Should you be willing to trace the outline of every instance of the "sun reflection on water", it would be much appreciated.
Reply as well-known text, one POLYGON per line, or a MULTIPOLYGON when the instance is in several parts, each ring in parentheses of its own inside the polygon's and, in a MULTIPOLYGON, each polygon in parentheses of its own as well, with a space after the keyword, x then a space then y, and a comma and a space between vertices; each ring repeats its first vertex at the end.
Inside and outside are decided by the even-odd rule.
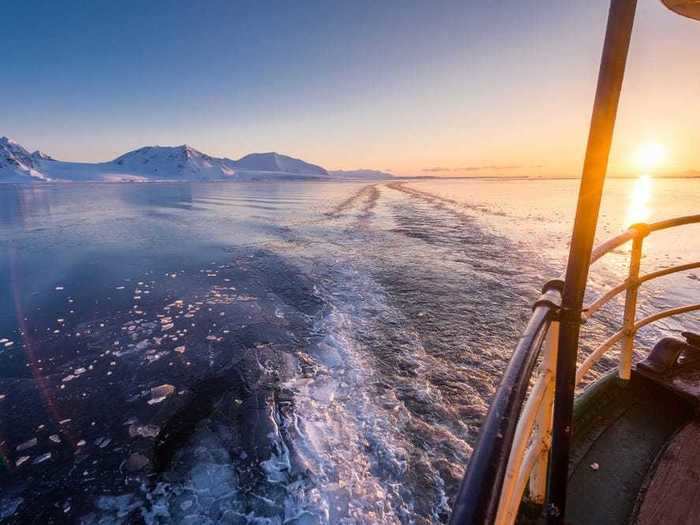
POLYGON ((634 186, 629 195, 628 205, 625 220, 625 226, 629 226, 637 223, 648 222, 651 216, 650 202, 653 190, 653 178, 648 175, 643 175, 634 181, 634 186))

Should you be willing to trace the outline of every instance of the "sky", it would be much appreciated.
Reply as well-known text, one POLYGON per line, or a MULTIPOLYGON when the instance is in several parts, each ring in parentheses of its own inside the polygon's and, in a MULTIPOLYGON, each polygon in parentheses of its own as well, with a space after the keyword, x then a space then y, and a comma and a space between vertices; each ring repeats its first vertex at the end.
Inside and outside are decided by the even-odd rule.
MULTIPOLYGON (((139 146, 188 144, 211 155, 236 158, 251 152, 277 151, 334 169, 374 168, 410 175, 520 175, 577 176, 582 164, 608 8, 606 0, 398 1, 157 1, 59 1, 10 0, 0 9, 0 37, 3 53, 0 82, 0 135, 7 135, 29 149, 39 149, 63 161, 105 161, 139 146)), ((634 174, 633 154, 641 143, 661 143, 667 152, 660 172, 700 171, 700 23, 672 14, 657 0, 639 0, 610 167, 613 174, 634 174)))

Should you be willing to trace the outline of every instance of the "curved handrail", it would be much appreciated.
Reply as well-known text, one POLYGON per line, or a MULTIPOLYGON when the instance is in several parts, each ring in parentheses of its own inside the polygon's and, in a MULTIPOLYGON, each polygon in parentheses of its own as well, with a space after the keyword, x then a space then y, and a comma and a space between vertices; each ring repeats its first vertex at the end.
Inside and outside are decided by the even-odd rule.
MULTIPOLYGON (((627 331, 623 329, 615 333, 604 342, 592 353, 587 357, 578 369, 576 375, 576 383, 580 382, 586 374, 592 367, 611 347, 625 336, 627 331)), ((700 310, 700 303, 672 308, 668 309, 646 317, 636 322, 633 328, 633 332, 637 331, 641 328, 658 320, 669 317, 693 311, 700 310)))
POLYGON ((700 214, 695 214, 697 215, 692 215, 679 217, 656 222, 647 225, 650 232, 658 231, 674 227, 700 222, 700 214))
POLYGON ((491 404, 485 420, 481 427, 478 439, 457 496, 450 521, 451 524, 475 524, 492 523, 496 516, 502 487, 519 418, 528 389, 531 376, 536 364, 543 341, 554 312, 560 303, 560 290, 548 289, 536 303, 529 321, 518 343, 491 404))
POLYGON ((639 265, 642 254, 642 243, 644 238, 653 232, 690 224, 700 223, 700 214, 674 218, 649 224, 637 224, 632 226, 625 232, 603 243, 595 249, 591 258, 591 264, 611 251, 630 240, 634 241, 631 255, 629 276, 626 280, 606 292, 582 311, 582 320, 586 321, 611 299, 623 291, 627 292, 625 303, 625 315, 622 329, 608 338, 586 358, 576 373, 576 384, 580 381, 595 363, 613 346, 624 339, 623 350, 620 361, 620 377, 627 379, 630 373, 634 338, 638 329, 659 319, 695 310, 694 305, 669 309, 648 317, 639 321, 635 320, 637 291, 642 283, 667 275, 700 267, 700 262, 688 263, 659 270, 640 276, 639 265))
POLYGON ((584 319, 588 319, 611 299, 623 291, 627 289, 633 284, 639 284, 664 276, 693 269, 700 268, 700 262, 696 262, 667 268, 646 274, 639 277, 636 283, 632 283, 627 280, 607 292, 583 310, 584 319))
POLYGON ((602 243, 595 248, 591 254, 590 265, 598 260, 604 255, 633 239, 640 236, 645 237, 650 233, 678 226, 696 223, 700 223, 700 214, 669 219, 648 224, 636 224, 629 227, 625 232, 602 243))
MULTIPOLYGON (((557 360, 558 320, 563 282, 558 278, 546 284, 541 297, 535 304, 531 318, 516 347, 486 416, 454 506, 450 524, 513 524, 526 483, 530 480, 530 496, 535 503, 544 503, 551 441, 552 421, 551 403, 554 394, 553 371, 550 359, 557 360), (540 373, 528 395, 529 385, 546 337, 548 341, 540 373)), ((641 283, 670 274, 700 267, 700 261, 663 269, 639 276, 639 266, 644 238, 654 231, 700 222, 700 215, 692 215, 648 224, 636 224, 621 234, 601 244, 593 250, 590 261, 591 265, 606 254, 629 241, 633 241, 628 278, 624 282, 605 293, 582 312, 582 320, 589 318, 607 302, 622 291, 627 290, 623 328, 604 341, 579 367, 575 380, 577 384, 598 360, 614 345, 623 339, 624 343, 620 359, 620 378, 629 378, 634 335, 640 328, 660 319, 700 309, 700 303, 668 309, 639 320, 635 320, 637 291, 641 283)))

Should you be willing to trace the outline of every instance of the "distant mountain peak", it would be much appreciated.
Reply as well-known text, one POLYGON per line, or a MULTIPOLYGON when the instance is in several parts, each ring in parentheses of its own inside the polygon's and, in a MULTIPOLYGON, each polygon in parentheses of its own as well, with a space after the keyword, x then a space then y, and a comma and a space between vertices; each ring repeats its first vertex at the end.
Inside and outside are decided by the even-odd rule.
POLYGON ((299 159, 274 152, 266 152, 264 153, 252 153, 245 156, 235 162, 236 167, 241 170, 277 173, 303 174, 321 176, 327 176, 328 172, 320 166, 303 161, 299 159))
POLYGON ((380 177, 386 175, 371 170, 351 172, 339 172, 332 175, 323 167, 274 151, 247 154, 238 160, 210 156, 187 144, 172 146, 144 146, 120 155, 111 161, 96 163, 59 161, 38 150, 31 153, 9 137, 3 136, 0 140, 0 182, 27 182, 41 180, 70 181, 141 181, 178 180, 185 181, 212 180, 288 178, 326 178, 330 176, 365 178, 380 177))
POLYGON ((55 159, 50 156, 39 150, 35 150, 31 155, 32 157, 36 159, 40 159, 50 161, 55 161, 55 159))
POLYGON ((26 149, 10 138, 4 136, 0 138, 0 180, 8 180, 14 182, 27 182, 35 180, 45 180, 49 178, 41 171, 40 161, 43 159, 30 154, 26 149))

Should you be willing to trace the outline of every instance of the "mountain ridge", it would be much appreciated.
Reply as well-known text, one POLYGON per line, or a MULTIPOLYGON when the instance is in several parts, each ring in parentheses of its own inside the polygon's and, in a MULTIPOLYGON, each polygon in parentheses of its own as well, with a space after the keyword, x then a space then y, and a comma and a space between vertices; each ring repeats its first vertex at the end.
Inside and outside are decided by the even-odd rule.
POLYGON ((283 178, 300 178, 323 179, 348 178, 341 175, 336 178, 335 173, 355 173, 351 172, 331 172, 319 165, 276 152, 250 153, 237 160, 224 157, 214 157, 185 144, 177 146, 144 146, 122 154, 110 161, 93 163, 60 161, 38 150, 32 153, 12 139, 0 137, 0 182, 52 182, 105 181, 110 182, 165 181, 251 180, 283 178))

